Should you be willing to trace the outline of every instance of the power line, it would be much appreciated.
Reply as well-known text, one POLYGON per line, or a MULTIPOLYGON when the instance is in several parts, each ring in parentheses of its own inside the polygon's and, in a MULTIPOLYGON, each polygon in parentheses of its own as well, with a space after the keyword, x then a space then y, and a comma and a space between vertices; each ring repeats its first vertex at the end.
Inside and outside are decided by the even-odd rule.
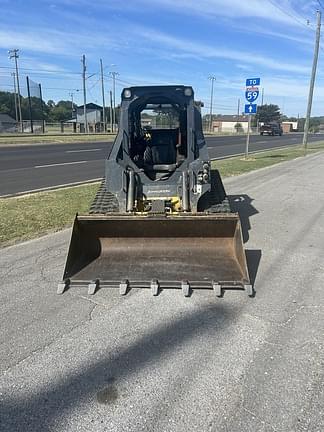
POLYGON ((21 130, 23 132, 22 114, 21 105, 20 87, 19 78, 18 67, 19 49, 14 49, 9 51, 8 51, 10 60, 11 59, 14 58, 15 64, 16 75, 17 87, 18 107, 19 114, 19 118, 21 130))
POLYGON ((301 25, 307 27, 305 28, 309 28, 309 20, 305 20, 306 22, 306 23, 302 21, 294 15, 290 13, 286 10, 282 8, 272 0, 269 0, 269 1, 275 8, 279 10, 284 14, 295 20, 295 22, 296 22, 301 25))
POLYGON ((84 110, 84 132, 87 133, 88 133, 87 111, 86 106, 86 64, 85 55, 83 55, 81 60, 82 64, 82 70, 83 88, 83 92, 84 110))
MULTIPOLYGON (((45 70, 32 68, 27 68, 21 67, 18 69, 33 72, 49 73, 62 74, 71 74, 82 75, 82 73, 69 70, 63 71, 65 70, 57 70, 53 69, 49 70, 45 70)), ((0 69, 13 69, 12 67, 6 66, 0 66, 0 69)), ((98 72, 97 72, 93 74, 98 74, 98 72)))
POLYGON ((116 122, 116 104, 115 100, 116 86, 116 79, 119 74, 119 73, 115 71, 112 71, 108 74, 112 77, 113 95, 113 128, 115 128, 116 122))
MULTIPOLYGON (((73 88, 68 88, 52 87, 41 87, 47 90, 56 90, 73 91, 78 91, 81 89, 73 88)), ((15 87, 11 84, 1 84, 0 87, 7 87, 12 88, 15 87)))
POLYGON ((209 76, 208 78, 211 82, 211 88, 210 105, 210 119, 209 130, 211 133, 212 129, 212 123, 213 105, 213 95, 214 85, 214 81, 216 81, 216 77, 214 76, 209 76))
POLYGON ((100 78, 101 82, 102 98, 102 103, 103 107, 102 114, 103 126, 105 132, 106 130, 106 123, 105 104, 105 97, 104 82, 103 69, 104 71, 102 59, 100 59, 100 68, 101 76, 100 78))
POLYGON ((94 84, 86 88, 89 90, 91 90, 101 81, 100 77, 94 84))
POLYGON ((318 58, 319 47, 320 43, 321 21, 321 12, 317 9, 317 25, 315 45, 313 62, 311 78, 309 92, 307 110, 306 118, 304 128, 303 145, 305 154, 306 154, 309 126, 311 112, 312 106, 314 87, 315 83, 316 73, 318 58))
POLYGON ((318 3, 320 7, 324 10, 324 8, 322 4, 321 0, 317 0, 318 3))

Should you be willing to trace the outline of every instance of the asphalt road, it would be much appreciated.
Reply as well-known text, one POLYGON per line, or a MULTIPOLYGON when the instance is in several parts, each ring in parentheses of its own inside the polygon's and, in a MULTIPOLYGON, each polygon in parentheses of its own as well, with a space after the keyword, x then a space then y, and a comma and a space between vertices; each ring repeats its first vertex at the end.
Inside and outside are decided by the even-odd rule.
MULTIPOLYGON (((96 142, 94 143, 57 144, 0 147, 0 196, 32 191, 45 188, 102 178, 104 174, 104 161, 111 151, 112 142, 96 142)), ((220 158, 245 152, 245 136, 226 136, 224 137, 208 137, 207 142, 210 158, 220 158)), ((250 151, 293 145, 301 142, 302 134, 295 134, 279 137, 257 136, 251 136, 250 151)), ((310 141, 324 140, 324 135, 310 135, 310 141)))
POLYGON ((225 183, 228 193, 233 196, 241 215, 251 277, 256 274, 255 283, 256 296, 252 300, 243 292, 227 291, 222 299, 215 298, 211 291, 194 292, 190 298, 184 298, 180 291, 164 291, 156 298, 147 290, 132 290, 126 297, 119 297, 117 290, 100 289, 93 297, 87 297, 85 288, 73 288, 60 297, 55 294, 57 281, 61 278, 69 237, 69 230, 0 251, 0 432, 32 431, 37 432, 103 431, 154 432, 288 432, 318 432, 324 430, 324 292, 323 288, 324 222, 324 153, 319 153, 235 178, 227 179, 225 183))

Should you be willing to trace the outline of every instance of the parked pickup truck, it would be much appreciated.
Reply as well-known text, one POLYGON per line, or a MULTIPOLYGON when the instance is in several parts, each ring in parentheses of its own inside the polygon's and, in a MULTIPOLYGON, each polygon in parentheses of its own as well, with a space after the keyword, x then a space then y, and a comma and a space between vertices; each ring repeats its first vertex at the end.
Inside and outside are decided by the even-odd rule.
POLYGON ((283 132, 282 128, 280 124, 272 123, 268 123, 270 124, 265 124, 260 127, 260 135, 264 135, 265 134, 273 136, 277 135, 281 136, 283 132))

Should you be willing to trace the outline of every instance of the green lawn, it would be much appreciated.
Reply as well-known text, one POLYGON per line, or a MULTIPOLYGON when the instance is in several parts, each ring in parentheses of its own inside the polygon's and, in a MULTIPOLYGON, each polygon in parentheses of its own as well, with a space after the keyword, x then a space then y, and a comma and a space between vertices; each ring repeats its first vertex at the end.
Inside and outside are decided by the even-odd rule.
POLYGON ((54 191, 37 193, 19 197, 0 199, 0 245, 6 245, 36 237, 43 234, 56 231, 71 225, 76 213, 86 213, 94 197, 100 183, 86 185, 62 189, 54 191))
MULTIPOLYGON (((292 159, 299 157, 304 156, 304 150, 299 146, 294 146, 291 148, 271 150, 253 154, 252 153, 246 161, 243 156, 216 161, 212 161, 212 167, 219 169, 222 177, 236 176, 250 171, 269 166, 292 159)), ((308 146, 307 155, 324 149, 324 142, 317 142, 308 146)))
POLYGON ((105 141, 111 141, 115 138, 115 134, 82 134, 66 135, 62 134, 54 135, 32 135, 24 134, 26 135, 12 136, 0 136, 0 145, 9 145, 27 144, 52 143, 75 143, 82 142, 105 141))

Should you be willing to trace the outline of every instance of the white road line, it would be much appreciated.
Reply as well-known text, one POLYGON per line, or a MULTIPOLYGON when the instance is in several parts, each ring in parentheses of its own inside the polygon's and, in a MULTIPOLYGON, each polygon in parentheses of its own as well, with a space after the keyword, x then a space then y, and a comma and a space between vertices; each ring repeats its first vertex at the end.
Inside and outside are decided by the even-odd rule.
POLYGON ((257 143, 264 144, 262 143, 267 143, 269 141, 258 141, 257 143))
POLYGON ((84 181, 74 182, 56 185, 54 186, 40 188, 36 189, 28 190, 11 194, 0 195, 0 198, 8 198, 13 197, 30 194, 39 192, 48 191, 71 187, 78 186, 99 182, 103 180, 102 176, 101 178, 97 178, 84 181))
POLYGON ((98 149, 98 148, 96 149, 91 149, 77 150, 73 150, 65 151, 65 153, 73 153, 88 152, 100 151, 103 149, 98 149))
POLYGON ((54 164, 40 165, 34 166, 34 168, 41 168, 57 166, 62 166, 76 164, 81 164, 89 162, 87 161, 76 161, 74 162, 58 163, 54 164))
MULTIPOLYGON (((276 146, 269 148, 267 148, 263 150, 250 151, 249 154, 263 153, 266 152, 273 150, 286 149, 291 149, 292 145, 284 146, 282 146, 278 145, 280 146, 276 146)), ((211 157, 210 160, 216 160, 229 159, 233 157, 239 156, 243 156, 246 154, 244 153, 236 153, 238 154, 233 154, 225 156, 219 157, 211 157)))
POLYGON ((230 158, 238 156, 244 155, 244 153, 236 153, 238 154, 233 154, 225 156, 218 157, 212 158, 214 157, 209 158, 212 160, 218 160, 230 158))

